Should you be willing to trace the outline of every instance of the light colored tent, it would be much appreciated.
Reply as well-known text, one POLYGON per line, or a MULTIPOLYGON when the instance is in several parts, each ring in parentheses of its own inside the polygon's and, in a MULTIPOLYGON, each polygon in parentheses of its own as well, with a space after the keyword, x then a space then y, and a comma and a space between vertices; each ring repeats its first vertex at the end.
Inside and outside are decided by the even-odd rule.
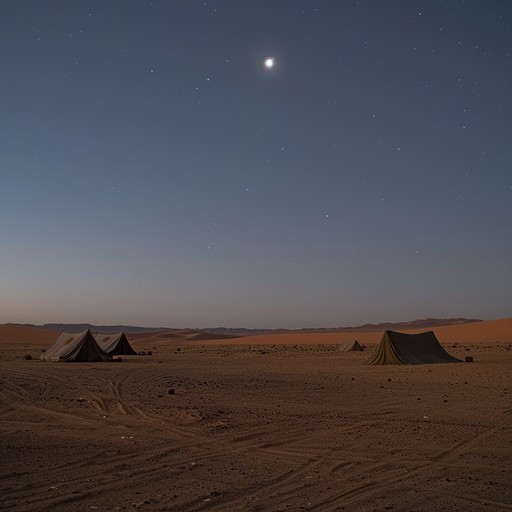
POLYGON ((380 343, 376 350, 367 361, 366 364, 378 365, 395 364, 424 364, 454 362, 460 362, 460 360, 448 354, 440 344, 435 335, 432 331, 416 334, 408 334, 391 331, 385 331, 380 343))
POLYGON ((132 348, 125 334, 124 333, 110 334, 99 334, 99 333, 95 335, 96 341, 105 352, 110 355, 137 355, 136 351, 132 348))
POLYGON ((78 362, 83 361, 112 361, 112 357, 104 352, 97 343, 89 329, 80 333, 73 333, 63 332, 59 337, 53 346, 41 355, 40 359, 46 361, 74 361, 78 362))
POLYGON ((364 347, 359 344, 357 340, 353 340, 355 341, 346 341, 340 344, 339 349, 341 352, 362 351, 364 350, 364 347))

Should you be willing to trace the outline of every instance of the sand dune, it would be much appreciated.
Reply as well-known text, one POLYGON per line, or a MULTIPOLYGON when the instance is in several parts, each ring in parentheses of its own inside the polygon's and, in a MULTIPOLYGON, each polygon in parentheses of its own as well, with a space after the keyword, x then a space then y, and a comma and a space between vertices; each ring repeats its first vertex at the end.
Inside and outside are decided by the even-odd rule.
MULTIPOLYGON (((436 327, 429 329, 419 329, 403 331, 414 333, 432 329, 442 344, 455 343, 512 343, 512 318, 448 326, 436 327)), ((356 331, 352 333, 346 331, 338 333, 301 333, 269 334, 245 337, 222 341, 226 344, 326 344, 339 343, 355 339, 362 343, 374 344, 379 342, 383 333, 375 331, 367 332, 356 331)))
MULTIPOLYGON (((241 344, 226 345, 230 340, 186 342, 162 339, 152 356, 124 356, 122 363, 45 363, 35 359, 43 347, 33 330, 22 341, 21 330, 1 327, 0 354, 0 510, 12 512, 73 512, 80 510, 171 512, 198 511, 260 512, 297 511, 427 511, 431 512, 512 511, 512 352, 505 343, 474 342, 469 349, 461 344, 448 349, 455 357, 473 356, 476 362, 417 366, 373 367, 364 365, 368 352, 342 353, 338 344, 297 344, 298 337, 287 343, 257 343, 256 337, 241 344), (22 359, 30 352, 35 360, 22 359)), ((509 321, 497 322, 492 329, 508 328, 509 321)), ((462 330, 445 337, 462 340, 462 330)), ((497 329, 488 340, 502 335, 497 329)), ((140 344, 156 342, 148 338, 140 344)))
POLYGON ((512 318, 503 319, 490 321, 441 327, 433 329, 440 341, 445 343, 460 342, 464 343, 481 342, 501 342, 512 343, 512 318))
POLYGON ((0 324, 0 343, 8 343, 15 342, 19 343, 50 344, 55 342, 61 333, 58 331, 54 331, 36 327, 11 324, 0 324))

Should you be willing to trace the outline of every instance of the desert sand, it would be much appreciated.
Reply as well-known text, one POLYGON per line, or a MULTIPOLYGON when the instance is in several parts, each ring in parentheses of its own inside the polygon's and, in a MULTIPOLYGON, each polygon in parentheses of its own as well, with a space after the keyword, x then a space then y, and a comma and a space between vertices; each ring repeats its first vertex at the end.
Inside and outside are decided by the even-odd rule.
POLYGON ((187 339, 155 334, 128 336, 136 350, 153 352, 151 356, 123 356, 121 363, 47 363, 37 358, 61 333, 11 325, 0 325, 0 510, 11 511, 249 511, 512 511, 512 319, 433 329, 448 353, 462 359, 472 355, 474 362, 410 366, 368 366, 363 364, 383 333, 353 333, 352 337, 367 345, 367 352, 341 353, 338 346, 352 336, 348 333, 266 335, 227 340, 187 339))

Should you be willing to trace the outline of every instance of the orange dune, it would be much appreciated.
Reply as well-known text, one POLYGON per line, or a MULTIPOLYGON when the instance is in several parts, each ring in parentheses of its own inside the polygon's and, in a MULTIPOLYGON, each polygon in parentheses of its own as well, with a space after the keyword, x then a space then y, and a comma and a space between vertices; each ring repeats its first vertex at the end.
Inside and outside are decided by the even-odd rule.
MULTIPOLYGON (((435 333, 441 343, 450 343, 454 342, 471 343, 478 343, 482 342, 489 343, 495 342, 508 343, 512 343, 512 318, 506 318, 497 320, 487 321, 465 324, 461 324, 449 326, 445 326, 432 329, 435 333)), ((417 333, 422 331, 413 331, 417 333)))
MULTIPOLYGON (((433 330, 441 343, 490 343, 494 342, 503 343, 512 343, 512 318, 486 321, 448 326, 403 331, 414 333, 423 332, 429 330, 433 330)), ((222 344, 331 344, 335 344, 350 340, 356 340, 360 343, 378 343, 382 337, 383 331, 363 332, 344 332, 314 333, 316 332, 302 333, 270 334, 251 336, 229 340, 222 340, 222 344)))
POLYGON ((0 324, 0 343, 9 343, 13 342, 18 343, 22 343, 47 344, 55 342, 60 334, 60 331, 49 330, 40 327, 11 324, 0 324))

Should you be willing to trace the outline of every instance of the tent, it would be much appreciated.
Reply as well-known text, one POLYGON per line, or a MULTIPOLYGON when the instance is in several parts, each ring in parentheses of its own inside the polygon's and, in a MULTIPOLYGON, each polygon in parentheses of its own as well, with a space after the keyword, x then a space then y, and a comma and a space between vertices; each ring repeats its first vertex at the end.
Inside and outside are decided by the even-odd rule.
POLYGON ((435 335, 432 331, 416 334, 408 334, 391 331, 385 331, 380 343, 376 350, 367 360, 366 364, 378 365, 393 364, 421 364, 455 362, 461 361, 447 353, 440 344, 435 335))
POLYGON ((357 340, 353 340, 355 341, 346 341, 340 344, 339 349, 342 352, 360 351, 364 351, 364 347, 363 346, 359 344, 357 340))
POLYGON ((96 334, 95 338, 100 347, 109 355, 137 355, 136 351, 132 348, 125 334, 123 333, 119 333, 115 334, 96 334))
POLYGON ((53 346, 41 355, 40 359, 46 361, 112 361, 112 357, 106 353, 100 347, 89 329, 80 333, 73 333, 63 332, 59 337, 53 346))

